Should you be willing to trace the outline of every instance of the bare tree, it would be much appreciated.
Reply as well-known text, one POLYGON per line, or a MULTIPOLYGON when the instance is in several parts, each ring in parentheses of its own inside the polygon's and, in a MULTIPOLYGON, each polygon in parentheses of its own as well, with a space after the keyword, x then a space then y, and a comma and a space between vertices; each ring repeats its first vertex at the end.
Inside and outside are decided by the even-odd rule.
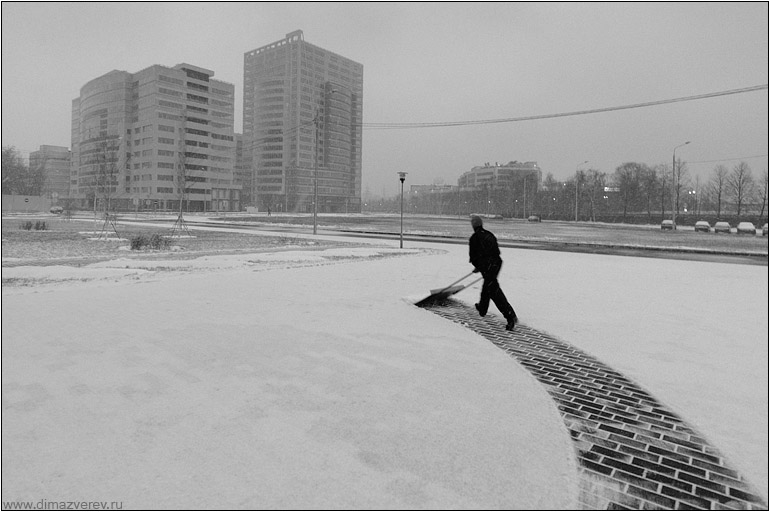
POLYGON ((16 194, 23 183, 24 177, 26 173, 26 166, 20 153, 12 146, 4 146, 2 149, 2 194, 7 195, 16 194))
MULTIPOLYGON (((560 207, 564 206, 561 200, 560 201, 563 187, 562 183, 557 181, 549 171, 543 181, 542 185, 542 189, 550 199, 548 201, 548 214, 550 218, 556 217, 557 218, 565 213, 560 207)), ((540 212, 544 214, 546 212, 540 212)))
POLYGON ((179 142, 180 147, 177 153, 176 171, 175 178, 175 183, 177 190, 177 194, 179 205, 178 213, 180 217, 183 215, 184 205, 186 199, 188 202, 188 210, 189 208, 189 199, 187 195, 188 179, 188 171, 186 159, 186 151, 184 138, 182 137, 179 142))
POLYGON ((696 174, 695 181, 695 190, 696 212, 696 216, 700 216, 701 193, 700 176, 696 174))
POLYGON ((675 160, 675 166, 673 171, 675 202, 675 211, 677 215, 679 212, 679 202, 682 189, 689 186, 690 179, 687 164, 680 159, 675 160))
POLYGON ((727 183, 732 196, 736 203, 736 213, 740 221, 742 206, 744 202, 751 194, 753 186, 753 179, 750 167, 745 162, 741 162, 733 168, 733 170, 727 178, 727 183))
POLYGON ((83 162, 88 169, 82 182, 88 189, 87 197, 93 197, 93 209, 95 217, 98 209, 98 203, 101 202, 102 212, 105 214, 112 209, 111 200, 118 188, 118 176, 120 172, 120 146, 121 138, 116 135, 106 135, 87 141, 92 144, 83 162))
POLYGON ((726 192, 727 186, 727 180, 729 172, 727 168, 723 165, 718 165, 713 169, 711 178, 708 187, 709 193, 716 199, 717 209, 717 218, 721 218, 721 213, 723 198, 726 192))
POLYGON ((188 209, 189 211, 188 186, 189 177, 188 174, 188 167, 186 159, 187 148, 186 139, 186 126, 184 113, 181 114, 182 122, 179 131, 179 147, 177 153, 177 159, 175 181, 179 203, 178 216, 171 230, 171 237, 178 231, 181 235, 182 230, 189 235, 189 231, 183 217, 183 206, 186 198, 188 201, 188 209))
POLYGON ((41 195, 44 189, 45 181, 45 174, 41 166, 37 166, 31 167, 27 165, 18 150, 12 146, 7 146, 2 148, 2 194, 8 194, 31 195, 41 195))
POLYGON ((667 193, 670 189, 670 174, 666 164, 659 164, 654 168, 654 172, 659 185, 658 189, 660 202, 661 213, 661 217, 664 217, 666 208, 671 202, 667 197, 667 193))
POLYGON ((48 156, 46 155, 36 158, 32 158, 32 155, 30 155, 28 172, 29 170, 30 177, 34 184, 35 189, 39 190, 38 195, 45 195, 50 197, 50 179, 46 171, 46 167, 48 160, 48 156))
POLYGON ((640 172, 640 183, 641 193, 644 200, 648 217, 648 222, 652 224, 652 209, 653 203, 658 191, 659 183, 658 176, 655 170, 644 164, 643 163, 640 172))
POLYGON ((112 209, 112 199, 118 190, 118 177, 121 169, 120 164, 120 151, 121 137, 117 135, 109 135, 103 134, 96 138, 88 139, 88 149, 83 163, 87 169, 85 177, 81 182, 88 188, 87 197, 93 198, 94 223, 96 224, 98 216, 97 214, 99 202, 101 206, 103 222, 99 237, 108 237, 107 227, 111 227, 113 232, 119 236, 115 217, 108 214, 112 209))
POLYGON ((97 184, 97 189, 103 201, 103 211, 106 213, 112 210, 112 199, 118 188, 118 176, 120 172, 120 159, 119 155, 120 147, 120 137, 116 136, 106 136, 98 143, 98 152, 95 156, 99 159, 98 165, 97 184))
POLYGON ((765 209, 768 203, 768 171, 766 170, 762 173, 761 196, 761 209, 759 218, 761 219, 764 217, 765 209))
POLYGON ((589 203, 589 214, 591 222, 595 222, 596 204, 597 195, 602 192, 606 184, 606 174, 595 169, 588 169, 586 172, 586 183, 584 188, 587 192, 589 203))
POLYGON ((626 216, 629 208, 636 201, 638 197, 641 169, 643 164, 639 164, 634 162, 627 162, 616 168, 615 173, 613 177, 615 185, 618 187, 623 207, 623 218, 622 222, 626 222, 626 216))

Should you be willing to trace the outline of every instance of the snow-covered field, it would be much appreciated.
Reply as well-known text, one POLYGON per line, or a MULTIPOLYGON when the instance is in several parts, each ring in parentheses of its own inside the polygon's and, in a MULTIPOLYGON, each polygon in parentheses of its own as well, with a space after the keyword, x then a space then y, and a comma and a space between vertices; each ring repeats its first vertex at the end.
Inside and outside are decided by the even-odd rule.
MULTIPOLYGON (((465 508, 568 509, 577 506, 576 464, 568 434, 547 394, 515 360, 476 335, 412 305, 430 290, 450 283, 470 270, 465 247, 411 242, 401 251, 395 241, 370 246, 207 257, 181 262, 127 259, 80 267, 4 267, 2 276, 36 280, 36 286, 3 287, 3 500, 76 499, 122 500, 125 508, 465 508)), ((706 435, 768 500, 768 267, 505 249, 501 283, 523 323, 577 345, 637 381, 706 435)), ((479 291, 476 285, 456 297, 473 304, 479 291)))

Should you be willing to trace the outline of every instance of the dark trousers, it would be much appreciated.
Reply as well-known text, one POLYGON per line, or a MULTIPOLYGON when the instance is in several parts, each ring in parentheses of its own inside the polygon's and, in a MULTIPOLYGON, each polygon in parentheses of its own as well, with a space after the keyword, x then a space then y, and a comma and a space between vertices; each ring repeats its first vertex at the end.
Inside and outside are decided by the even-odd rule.
POLYGON ((478 305, 478 309, 481 314, 485 315, 489 309, 490 300, 493 301, 498 310, 502 313, 505 318, 509 320, 516 317, 516 313, 508 301, 499 284, 497 277, 501 269, 502 262, 499 265, 495 264, 491 265, 487 271, 481 272, 484 279, 482 287, 480 301, 478 305))

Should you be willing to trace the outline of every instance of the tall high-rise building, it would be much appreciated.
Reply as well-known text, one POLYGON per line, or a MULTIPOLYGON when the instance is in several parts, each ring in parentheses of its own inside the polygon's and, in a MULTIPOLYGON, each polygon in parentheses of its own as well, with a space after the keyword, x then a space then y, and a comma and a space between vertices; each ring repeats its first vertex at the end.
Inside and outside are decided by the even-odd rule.
POLYGON ((47 145, 40 145, 38 151, 31 152, 29 156, 29 166, 34 169, 41 168, 45 177, 44 188, 44 194, 56 203, 58 199, 64 199, 69 197, 70 168, 71 162, 71 151, 66 147, 47 145))
POLYGON ((72 160, 70 182, 71 197, 79 199, 84 205, 92 205, 95 200, 110 209, 158 208, 177 211, 180 207, 188 211, 240 211, 240 186, 235 184, 234 85, 212 78, 214 71, 187 64, 178 64, 172 68, 159 65, 154 65, 136 73, 114 70, 87 83, 72 104, 72 160))
POLYGON ((361 212, 361 165, 363 65, 307 42, 299 29, 283 39, 244 54, 244 99, 243 110, 244 166, 253 172, 251 183, 244 183, 244 192, 250 204, 264 210, 269 207, 274 211, 313 211, 313 201, 317 191, 319 212, 361 212))

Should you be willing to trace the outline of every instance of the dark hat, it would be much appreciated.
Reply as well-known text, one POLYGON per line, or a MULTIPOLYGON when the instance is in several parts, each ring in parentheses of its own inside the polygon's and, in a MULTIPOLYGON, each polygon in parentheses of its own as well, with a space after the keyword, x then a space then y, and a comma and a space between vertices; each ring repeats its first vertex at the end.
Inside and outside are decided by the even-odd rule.
POLYGON ((472 215, 471 218, 471 224, 473 228, 483 227, 483 221, 481 217, 477 215, 472 215))

